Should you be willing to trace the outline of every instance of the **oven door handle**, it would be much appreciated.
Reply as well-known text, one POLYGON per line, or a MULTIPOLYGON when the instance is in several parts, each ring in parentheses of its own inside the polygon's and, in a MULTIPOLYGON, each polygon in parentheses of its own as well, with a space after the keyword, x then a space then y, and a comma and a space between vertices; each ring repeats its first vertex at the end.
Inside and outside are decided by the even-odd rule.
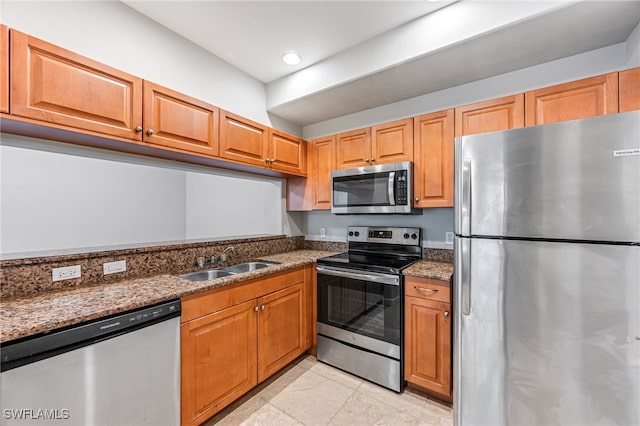
POLYGON ((356 271, 345 269, 323 266, 316 266, 317 273, 328 275, 358 280, 375 282, 379 283, 400 286, 400 280, 399 276, 372 272, 356 271))

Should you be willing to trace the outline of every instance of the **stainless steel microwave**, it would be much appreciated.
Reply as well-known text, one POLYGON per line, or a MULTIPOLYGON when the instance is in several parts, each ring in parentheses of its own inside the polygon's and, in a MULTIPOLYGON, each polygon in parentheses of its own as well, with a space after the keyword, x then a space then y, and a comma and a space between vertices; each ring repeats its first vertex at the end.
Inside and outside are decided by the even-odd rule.
POLYGON ((413 184, 412 163, 408 161, 395 163, 361 167, 343 170, 337 170, 332 172, 331 212, 335 214, 411 214, 415 212, 412 208, 412 196, 413 184))

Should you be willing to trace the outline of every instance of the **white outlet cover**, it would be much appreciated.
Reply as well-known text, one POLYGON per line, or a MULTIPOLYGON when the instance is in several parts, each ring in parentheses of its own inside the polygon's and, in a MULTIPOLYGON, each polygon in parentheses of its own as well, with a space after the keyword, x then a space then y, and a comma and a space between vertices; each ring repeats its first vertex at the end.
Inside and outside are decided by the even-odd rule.
POLYGON ((109 262, 103 264, 103 271, 104 275, 112 274, 126 271, 126 262, 125 260, 121 260, 119 261, 109 262))
POLYGON ((326 236, 326 228, 320 228, 320 237, 325 238, 326 236))
POLYGON ((445 235, 445 244, 452 245, 454 244, 454 233, 452 232, 446 232, 445 235))
POLYGON ((52 281, 58 281, 73 279, 81 277, 81 265, 73 265, 75 266, 70 266, 58 268, 52 268, 52 281))

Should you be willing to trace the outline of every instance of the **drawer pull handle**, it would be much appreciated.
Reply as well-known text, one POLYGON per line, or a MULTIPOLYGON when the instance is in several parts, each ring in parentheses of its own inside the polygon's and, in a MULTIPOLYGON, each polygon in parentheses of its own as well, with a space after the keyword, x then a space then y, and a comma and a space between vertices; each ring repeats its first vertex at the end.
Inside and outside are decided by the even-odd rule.
POLYGON ((440 290, 436 289, 429 289, 423 288, 416 286, 414 286, 414 290, 415 289, 419 291, 429 291, 435 293, 436 293, 440 290))

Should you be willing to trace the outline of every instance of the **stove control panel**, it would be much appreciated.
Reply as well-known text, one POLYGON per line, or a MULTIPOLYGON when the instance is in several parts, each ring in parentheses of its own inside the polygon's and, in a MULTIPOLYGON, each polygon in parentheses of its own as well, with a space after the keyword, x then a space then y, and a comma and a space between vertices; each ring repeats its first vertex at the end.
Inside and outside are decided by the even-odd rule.
POLYGON ((361 242, 395 244, 417 246, 421 246, 421 228, 384 227, 383 227, 350 226, 347 231, 347 242, 361 242))

